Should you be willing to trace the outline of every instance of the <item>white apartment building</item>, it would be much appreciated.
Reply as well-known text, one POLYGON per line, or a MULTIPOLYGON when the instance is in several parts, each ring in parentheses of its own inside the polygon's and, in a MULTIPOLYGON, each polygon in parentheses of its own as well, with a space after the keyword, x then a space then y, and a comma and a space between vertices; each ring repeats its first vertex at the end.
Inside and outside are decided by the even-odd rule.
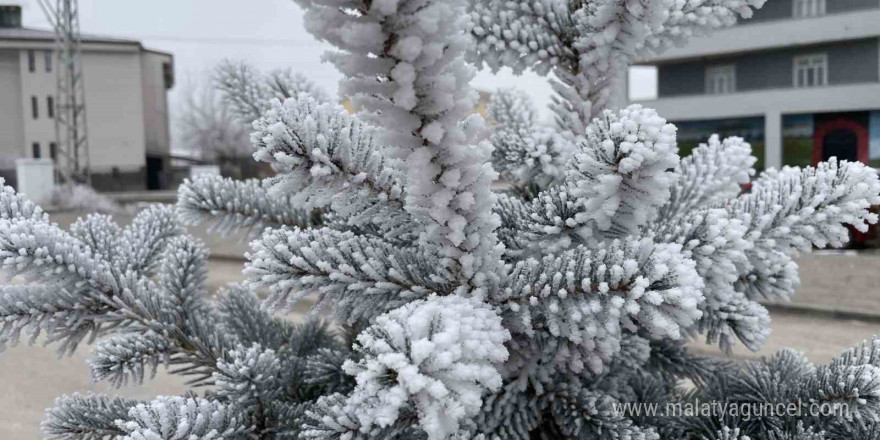
MULTIPOLYGON (((145 49, 138 41, 82 35, 82 67, 85 86, 90 168, 93 184, 98 190, 161 189, 164 185, 164 168, 168 166, 170 147, 167 92, 173 85, 173 56, 168 53, 145 49)), ((0 5, 0 175, 13 184, 15 179, 14 160, 20 158, 57 158, 55 122, 56 62, 54 54, 54 32, 21 27, 21 7, 0 5)))
POLYGON ((753 18, 706 37, 694 38, 682 47, 671 49, 641 63, 658 67, 658 98, 643 102, 679 127, 679 139, 684 153, 709 133, 718 132, 723 135, 742 135, 752 142, 760 166, 809 165, 833 156, 880 165, 880 0, 768 0, 753 18))

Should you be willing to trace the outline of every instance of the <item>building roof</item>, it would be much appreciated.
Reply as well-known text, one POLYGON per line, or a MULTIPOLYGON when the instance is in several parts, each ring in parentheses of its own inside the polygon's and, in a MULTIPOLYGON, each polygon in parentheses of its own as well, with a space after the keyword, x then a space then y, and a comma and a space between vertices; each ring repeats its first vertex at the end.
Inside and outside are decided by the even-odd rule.
MULTIPOLYGON (((22 28, 0 28, 0 40, 21 40, 54 41, 55 35, 54 31, 39 29, 20 27, 22 28)), ((123 39, 111 37, 88 34, 81 34, 81 40, 85 43, 99 43, 122 44, 129 44, 140 45, 139 41, 127 39, 123 39)))
MULTIPOLYGON (((31 28, 21 27, 19 28, 0 28, 0 41, 54 41, 55 37, 54 31, 31 28)), ((112 37, 93 34, 81 34, 81 41, 85 43, 135 45, 144 51, 173 58, 173 53, 167 51, 145 48, 140 41, 131 39, 119 38, 112 37)))

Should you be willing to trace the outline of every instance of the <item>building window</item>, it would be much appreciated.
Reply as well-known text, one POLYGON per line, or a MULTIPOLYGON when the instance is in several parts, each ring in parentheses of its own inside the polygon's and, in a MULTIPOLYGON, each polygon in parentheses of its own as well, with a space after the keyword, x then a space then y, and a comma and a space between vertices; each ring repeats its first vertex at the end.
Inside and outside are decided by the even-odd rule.
POLYGON ((54 118, 55 109, 54 98, 53 96, 47 96, 47 117, 51 119, 52 118, 54 118))
POLYGON ((827 85, 828 81, 828 60, 826 54, 814 54, 810 55, 800 56, 794 58, 794 87, 814 87, 827 85))
POLYGON ((53 142, 52 141, 49 145, 50 152, 49 152, 51 160, 56 161, 57 159, 57 143, 53 142))
POLYGON ((38 99, 36 96, 32 96, 32 113, 33 119, 38 119, 39 115, 38 106, 38 99))
POLYGON ((36 55, 34 50, 28 50, 27 55, 28 53, 28 66, 29 72, 33 73, 34 72, 36 71, 36 55))
POLYGON ((826 10, 826 0, 793 0, 793 17, 798 18, 812 17, 824 15, 826 10))
POLYGON ((174 84, 174 75, 173 66, 169 63, 163 63, 162 68, 164 84, 166 89, 171 89, 174 84))
POLYGON ((711 66, 706 69, 706 94, 722 94, 736 92, 736 71, 734 65, 724 65, 722 66, 711 66))
POLYGON ((45 72, 50 73, 52 72, 53 62, 53 52, 51 51, 44 51, 45 72))
POLYGON ((32 150, 33 158, 37 159, 41 158, 40 144, 36 142, 32 144, 32 150))

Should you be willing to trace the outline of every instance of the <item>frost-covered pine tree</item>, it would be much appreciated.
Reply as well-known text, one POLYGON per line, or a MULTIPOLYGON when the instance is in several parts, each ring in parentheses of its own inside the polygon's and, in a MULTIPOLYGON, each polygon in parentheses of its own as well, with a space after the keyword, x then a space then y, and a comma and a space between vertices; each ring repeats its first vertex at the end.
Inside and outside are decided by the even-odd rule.
POLYGON ((880 339, 847 351, 827 365, 817 366, 790 350, 745 366, 689 353, 684 340, 697 334, 725 350, 738 343, 757 350, 769 332, 769 315, 757 300, 790 297, 798 284, 795 256, 814 247, 841 246, 848 240, 847 225, 863 230, 878 219, 868 208, 880 202, 880 182, 874 171, 859 163, 829 161, 814 168, 773 170, 754 177, 750 147, 740 139, 711 137, 684 160, 678 157, 674 128, 652 110, 634 106, 615 111, 605 109, 616 74, 640 54, 748 16, 761 0, 623 1, 301 0, 308 30, 339 49, 326 57, 346 76, 340 89, 365 110, 356 116, 305 93, 271 103, 253 124, 254 159, 272 164, 279 175, 261 182, 202 177, 181 186, 177 208, 150 207, 124 228, 105 216, 88 216, 63 232, 38 208, 6 186, 0 194, 0 256, 11 281, 0 289, 0 340, 11 347, 25 334, 57 344, 63 354, 93 340, 92 378, 116 384, 142 381, 164 364, 202 386, 189 394, 139 402, 92 394, 63 396, 47 414, 44 431, 52 439, 550 439, 869 440, 880 435, 880 339), (474 114, 473 64, 554 74, 556 125, 541 126, 526 96, 504 91, 493 98, 491 141, 480 142, 486 124, 474 114), (181 227, 204 220, 222 229, 247 228, 255 234, 245 269, 248 281, 209 295, 205 287, 207 250, 181 227), (625 403, 684 404, 700 401, 724 404, 823 404, 850 409, 842 415, 707 416, 670 417, 620 410, 625 403), (297 323, 280 314, 308 296, 314 300, 313 316, 297 323), (513 191, 492 192, 491 184, 500 177, 512 183, 513 191), (740 190, 752 178, 751 192, 740 190))

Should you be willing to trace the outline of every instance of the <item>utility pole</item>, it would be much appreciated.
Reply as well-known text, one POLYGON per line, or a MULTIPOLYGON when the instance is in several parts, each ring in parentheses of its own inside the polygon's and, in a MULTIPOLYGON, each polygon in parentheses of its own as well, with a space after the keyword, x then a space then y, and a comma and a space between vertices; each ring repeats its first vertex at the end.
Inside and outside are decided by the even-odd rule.
POLYGON ((66 183, 83 183, 90 184, 89 146, 87 132, 85 92, 83 78, 78 0, 56 0, 53 6, 50 0, 38 0, 47 18, 54 28, 55 32, 56 79, 57 83, 55 120, 57 144, 59 149, 59 159, 58 168, 61 179, 66 183))

